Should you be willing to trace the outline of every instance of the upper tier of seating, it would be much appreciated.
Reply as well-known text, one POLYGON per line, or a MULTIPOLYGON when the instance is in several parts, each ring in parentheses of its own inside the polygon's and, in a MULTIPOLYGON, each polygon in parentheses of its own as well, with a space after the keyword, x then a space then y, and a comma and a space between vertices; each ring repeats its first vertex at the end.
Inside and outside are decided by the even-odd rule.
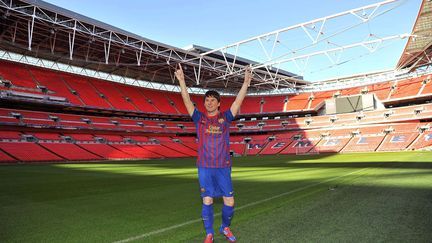
MULTIPOLYGON (((188 115, 179 92, 160 91, 143 88, 61 72, 7 61, 0 61, 0 78, 1 82, 0 89, 4 91, 30 93, 40 95, 64 98, 68 105, 91 107, 102 109, 149 113, 176 114, 188 115)), ((247 96, 239 114, 249 114, 297 111, 317 110, 324 104, 325 100, 338 95, 351 95, 366 91, 375 94, 377 98, 383 101, 411 98, 421 95, 432 95, 432 85, 429 75, 405 80, 388 82, 341 90, 303 93, 295 95, 257 96, 247 96)), ((227 110, 236 97, 231 96, 222 97, 221 110, 227 110)), ((198 108, 203 110, 203 96, 191 94, 191 98, 198 108)))

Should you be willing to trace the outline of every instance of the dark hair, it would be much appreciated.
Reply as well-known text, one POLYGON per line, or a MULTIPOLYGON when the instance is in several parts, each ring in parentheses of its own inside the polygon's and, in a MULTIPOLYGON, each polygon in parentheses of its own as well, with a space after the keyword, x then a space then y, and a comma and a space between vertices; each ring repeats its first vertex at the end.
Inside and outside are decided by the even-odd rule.
POLYGON ((208 97, 212 97, 216 98, 219 103, 220 101, 220 95, 217 91, 213 90, 210 90, 206 92, 204 98, 204 102, 205 100, 205 98, 208 97))

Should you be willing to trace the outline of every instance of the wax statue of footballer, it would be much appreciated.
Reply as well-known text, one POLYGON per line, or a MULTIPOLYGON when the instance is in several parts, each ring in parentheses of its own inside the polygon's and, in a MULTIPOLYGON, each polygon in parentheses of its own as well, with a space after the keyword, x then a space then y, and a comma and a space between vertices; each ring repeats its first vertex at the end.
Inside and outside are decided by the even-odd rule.
POLYGON ((220 103, 220 96, 218 92, 211 90, 206 92, 204 99, 204 104, 206 111, 198 111, 194 106, 187 91, 183 70, 180 63, 175 73, 180 85, 182 98, 188 112, 196 126, 198 142, 198 153, 197 162, 199 183, 201 188, 202 206, 202 217, 206 234, 205 243, 212 243, 214 238, 213 219, 213 198, 222 197, 224 204, 222 210, 222 224, 220 227, 220 233, 224 235, 229 242, 235 242, 236 238, 231 231, 230 227, 232 218, 234 213, 234 193, 231 178, 231 168, 232 162, 229 151, 229 128, 231 122, 237 114, 249 87, 252 77, 252 72, 250 68, 246 68, 244 82, 235 100, 227 111, 219 111, 220 103))

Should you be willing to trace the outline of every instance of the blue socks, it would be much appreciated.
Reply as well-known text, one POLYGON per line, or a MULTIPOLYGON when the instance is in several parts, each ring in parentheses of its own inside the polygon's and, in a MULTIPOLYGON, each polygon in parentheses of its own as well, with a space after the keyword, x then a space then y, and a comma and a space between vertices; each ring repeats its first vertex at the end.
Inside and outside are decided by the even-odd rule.
MULTIPOLYGON (((202 217, 206 234, 214 234, 213 224, 214 220, 213 204, 209 205, 202 204, 202 217)), ((222 225, 221 227, 222 229, 226 227, 230 226, 232 217, 233 217, 234 213, 234 207, 223 205, 222 212, 222 225)))
POLYGON ((206 234, 214 234, 213 225, 214 220, 213 213, 213 204, 209 205, 202 204, 202 217, 206 234))
POLYGON ((222 228, 224 228, 230 226, 232 217, 233 217, 234 213, 234 207, 228 206, 224 204, 222 210, 222 228))

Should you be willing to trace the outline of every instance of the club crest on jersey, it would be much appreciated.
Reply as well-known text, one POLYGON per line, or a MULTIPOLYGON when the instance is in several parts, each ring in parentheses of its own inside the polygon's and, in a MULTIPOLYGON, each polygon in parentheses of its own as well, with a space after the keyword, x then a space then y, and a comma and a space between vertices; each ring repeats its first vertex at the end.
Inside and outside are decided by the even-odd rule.
POLYGON ((209 134, 221 134, 222 132, 219 126, 209 125, 207 129, 206 128, 206 133, 209 134))
POLYGON ((219 117, 218 122, 221 124, 225 121, 224 118, 220 118, 219 117))

